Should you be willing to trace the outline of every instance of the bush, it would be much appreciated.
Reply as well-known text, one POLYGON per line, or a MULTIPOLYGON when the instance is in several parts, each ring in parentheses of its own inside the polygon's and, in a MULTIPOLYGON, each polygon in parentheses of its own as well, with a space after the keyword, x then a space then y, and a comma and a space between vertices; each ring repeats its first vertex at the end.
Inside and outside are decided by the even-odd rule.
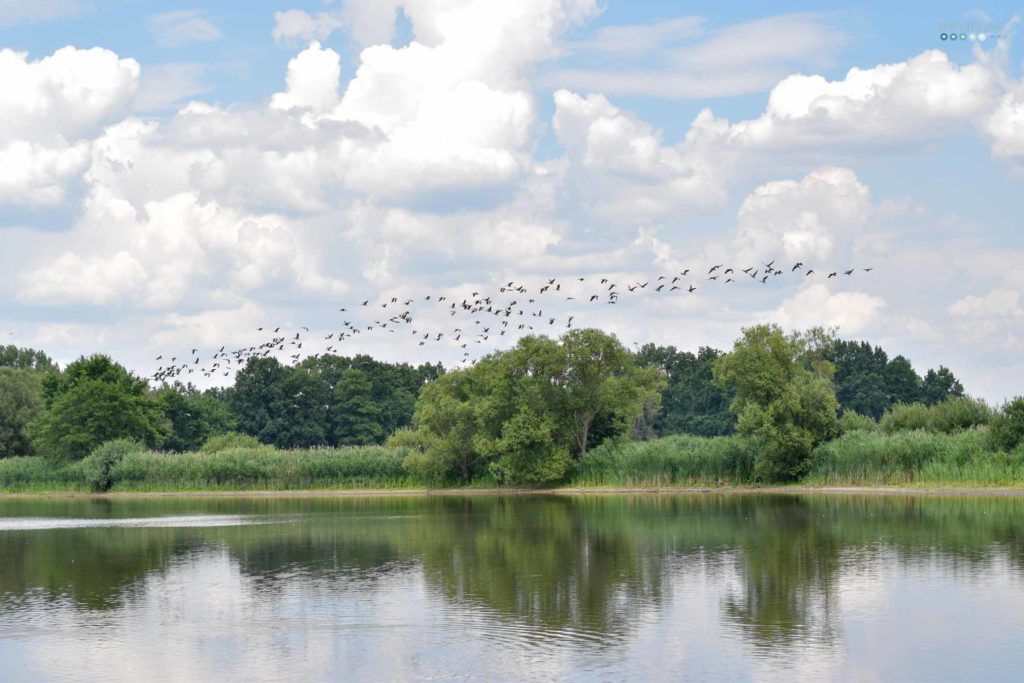
POLYGON ((988 424, 992 416, 993 410, 983 401, 966 397, 955 397, 938 402, 929 409, 930 417, 930 428, 938 432, 950 433, 988 424))
POLYGON ((852 410, 845 410, 839 420, 840 433, 844 434, 856 431, 877 431, 879 427, 878 423, 874 419, 869 416, 862 415, 852 410))
POLYGON ((83 460, 82 467, 86 481, 91 491, 100 493, 108 491, 114 483, 113 473, 118 464, 127 456, 145 452, 145 446, 134 439, 123 438, 105 442, 97 447, 83 460))
POLYGON ((994 415, 989 423, 989 437, 991 446, 995 449, 1010 453, 1020 445, 1024 443, 1024 397, 1017 397, 1003 406, 1001 410, 994 415))
POLYGON ((887 433, 927 429, 931 426, 930 410, 921 403, 897 403, 889 408, 883 415, 879 423, 881 430, 887 433))
POLYGON ((218 453, 229 449, 238 448, 257 448, 262 445, 257 438, 250 435, 237 432, 229 432, 212 436, 207 439, 200 448, 198 452, 207 453, 218 453))

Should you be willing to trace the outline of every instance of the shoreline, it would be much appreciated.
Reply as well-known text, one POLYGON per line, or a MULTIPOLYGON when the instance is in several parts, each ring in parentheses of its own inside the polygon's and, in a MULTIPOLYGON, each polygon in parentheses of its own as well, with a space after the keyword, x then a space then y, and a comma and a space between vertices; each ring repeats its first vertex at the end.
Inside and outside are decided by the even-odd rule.
POLYGON ((793 485, 789 486, 658 487, 571 487, 549 488, 485 488, 341 489, 204 491, 155 491, 92 493, 73 491, 33 492, 0 492, 0 500, 16 498, 84 498, 121 499, 144 498, 300 498, 415 496, 518 496, 545 495, 549 496, 612 495, 684 495, 711 494, 746 495, 900 495, 966 497, 1024 497, 1024 488, 1020 487, 862 486, 817 486, 793 485))

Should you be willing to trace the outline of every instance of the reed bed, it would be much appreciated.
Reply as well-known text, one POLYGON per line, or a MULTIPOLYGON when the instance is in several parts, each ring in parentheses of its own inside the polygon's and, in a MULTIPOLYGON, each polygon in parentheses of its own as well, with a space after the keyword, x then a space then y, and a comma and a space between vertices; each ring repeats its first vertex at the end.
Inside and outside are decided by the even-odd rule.
POLYGON ((603 444, 593 449, 580 461, 570 482, 570 486, 619 487, 702 486, 735 485, 753 482, 754 447, 751 442, 735 436, 709 437, 675 435, 655 440, 620 444, 603 444))

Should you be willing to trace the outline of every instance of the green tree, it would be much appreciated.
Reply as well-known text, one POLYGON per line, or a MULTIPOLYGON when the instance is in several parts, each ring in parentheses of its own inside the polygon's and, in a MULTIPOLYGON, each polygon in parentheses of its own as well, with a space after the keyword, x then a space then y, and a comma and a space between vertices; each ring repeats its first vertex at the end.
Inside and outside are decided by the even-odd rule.
POLYGON ((922 380, 905 357, 898 355, 890 360, 886 366, 885 375, 888 394, 888 402, 887 409, 898 403, 909 404, 921 401, 922 380))
POLYGON ((1024 397, 1018 396, 1004 405, 999 412, 995 414, 989 424, 990 441, 995 448, 1007 452, 1011 451, 1024 442, 1024 397))
POLYGON ((814 445, 838 434, 837 403, 831 383, 833 368, 830 362, 819 359, 817 339, 805 333, 787 335, 776 325, 760 325, 743 330, 743 336, 735 342, 733 350, 717 360, 714 367, 715 381, 736 392, 731 407, 738 417, 738 431, 758 439, 763 444, 755 461, 755 472, 761 479, 772 480, 794 479, 806 472, 814 445))
POLYGON ((965 396, 963 386, 948 368, 940 365, 938 370, 930 370, 926 373, 922 386, 921 401, 927 405, 934 405, 949 398, 957 398, 965 396))
POLYGON ((169 433, 169 426, 157 401, 152 398, 148 385, 103 354, 82 358, 70 364, 64 372, 47 374, 43 381, 46 410, 30 427, 34 445, 40 452, 55 458, 81 459, 102 442, 120 438, 134 438, 151 448, 159 448, 169 433))
POLYGON ((29 455, 33 449, 27 427, 33 420, 37 419, 43 409, 42 388, 37 373, 8 367, 0 367, 0 458, 15 456, 29 455))
POLYGON ((171 432, 164 445, 165 449, 179 452, 196 451, 212 436, 226 433, 234 430, 235 422, 227 402, 213 394, 201 392, 192 385, 175 382, 174 385, 162 387, 154 394, 171 426, 171 432))
POLYGON ((636 416, 641 413, 646 402, 659 395, 666 381, 654 368, 638 368, 629 351, 613 336, 596 329, 575 329, 562 336, 560 345, 564 354, 564 371, 552 378, 561 388, 556 416, 561 424, 567 427, 571 435, 576 456, 581 458, 586 455, 591 427, 596 416, 603 415, 614 424, 620 434, 628 433, 636 416))
POLYGON ((373 396, 373 385, 363 370, 352 368, 343 371, 331 389, 331 396, 329 420, 329 440, 332 445, 364 445, 380 443, 385 435, 382 423, 382 409, 373 396))
POLYGON ((562 478, 573 456, 582 457, 593 443, 592 430, 599 422, 607 437, 629 435, 638 416, 658 395, 664 382, 655 368, 638 368, 631 355, 616 339, 597 330, 575 330, 556 341, 542 337, 524 337, 513 349, 480 359, 472 368, 447 373, 425 386, 417 403, 413 432, 403 432, 390 443, 414 446, 419 452, 408 463, 418 472, 467 480, 487 470, 504 483, 542 483, 562 478))
POLYGON ((834 386, 837 400, 844 411, 851 410, 859 414, 869 416, 877 420, 891 404, 890 392, 887 383, 886 371, 888 366, 888 357, 884 350, 877 346, 873 347, 868 342, 860 342, 837 340, 832 344, 827 357, 835 366, 834 386))
POLYGON ((0 367, 6 367, 23 370, 35 370, 45 372, 50 372, 58 369, 55 363, 42 351, 26 348, 19 348, 13 345, 0 346, 0 367))
POLYGON ((654 416, 652 427, 657 436, 685 433, 705 436, 730 435, 735 429, 736 417, 728 408, 733 395, 713 382, 713 368, 715 360, 722 355, 722 351, 709 347, 701 347, 696 355, 689 352, 680 352, 673 346, 662 347, 646 343, 635 355, 638 366, 654 366, 666 375, 667 383, 661 395, 660 410, 654 416))
POLYGON ((253 358, 237 373, 234 390, 231 396, 231 408, 239 429, 258 438, 260 442, 284 448, 300 448, 326 444, 327 434, 328 388, 326 382, 308 366, 284 367, 275 358, 253 358))

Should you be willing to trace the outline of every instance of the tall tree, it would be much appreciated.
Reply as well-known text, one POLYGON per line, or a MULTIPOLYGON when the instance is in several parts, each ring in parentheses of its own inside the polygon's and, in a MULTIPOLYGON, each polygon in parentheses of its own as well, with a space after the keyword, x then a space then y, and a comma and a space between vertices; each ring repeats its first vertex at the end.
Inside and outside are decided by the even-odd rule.
POLYGON ((913 368, 908 359, 900 354, 890 360, 886 367, 885 373, 888 396, 888 407, 897 403, 910 404, 921 400, 922 380, 913 368))
POLYGON ((134 438, 153 448, 160 447, 168 434, 169 426, 158 403, 153 398, 147 384, 104 355, 95 355, 72 362, 63 373, 49 373, 43 378, 44 398, 47 409, 30 427, 34 443, 39 451, 54 458, 82 458, 104 441, 120 438, 134 438))
POLYGON ((171 432, 164 445, 164 449, 181 452, 198 450, 210 436, 227 433, 235 428, 235 422, 228 403, 215 394, 202 392, 192 385, 177 382, 170 386, 166 385, 157 390, 155 396, 171 425, 171 432))
POLYGON ((926 405, 933 405, 949 398, 958 398, 964 396, 964 387, 948 368, 940 365, 939 370, 929 370, 923 379, 921 399, 926 405))
POLYGON ((837 340, 831 344, 827 357, 835 366, 834 382, 836 397, 842 409, 851 410, 862 415, 867 415, 878 420, 891 403, 887 381, 888 357, 884 350, 877 346, 873 347, 867 342, 837 340))
POLYGON ((0 367, 0 458, 28 455, 32 452, 32 446, 28 431, 28 425, 39 416, 43 408, 42 389, 37 373, 8 367, 0 367))
POLYGON ((50 357, 42 351, 26 348, 19 348, 13 345, 0 346, 0 367, 7 367, 24 370, 35 370, 44 372, 57 371, 57 367, 50 357))
POLYGON ((806 471, 813 446, 838 434, 837 403, 831 381, 833 369, 830 362, 817 358, 814 340, 797 333, 787 335, 776 325, 759 325, 743 330, 743 336, 734 343, 733 350, 716 361, 714 371, 716 382, 735 391, 731 409, 738 415, 737 430, 758 439, 764 444, 755 461, 755 472, 764 480, 781 480, 797 478, 806 471))
POLYGON ((668 383, 661 395, 660 409, 654 418, 653 429, 658 436, 682 433, 710 436, 729 434, 735 430, 736 417, 728 408, 732 395, 713 382, 713 364, 723 352, 710 347, 701 347, 696 355, 689 352, 680 352, 673 346, 662 347, 647 343, 636 354, 637 365, 655 367, 665 374, 668 383))

